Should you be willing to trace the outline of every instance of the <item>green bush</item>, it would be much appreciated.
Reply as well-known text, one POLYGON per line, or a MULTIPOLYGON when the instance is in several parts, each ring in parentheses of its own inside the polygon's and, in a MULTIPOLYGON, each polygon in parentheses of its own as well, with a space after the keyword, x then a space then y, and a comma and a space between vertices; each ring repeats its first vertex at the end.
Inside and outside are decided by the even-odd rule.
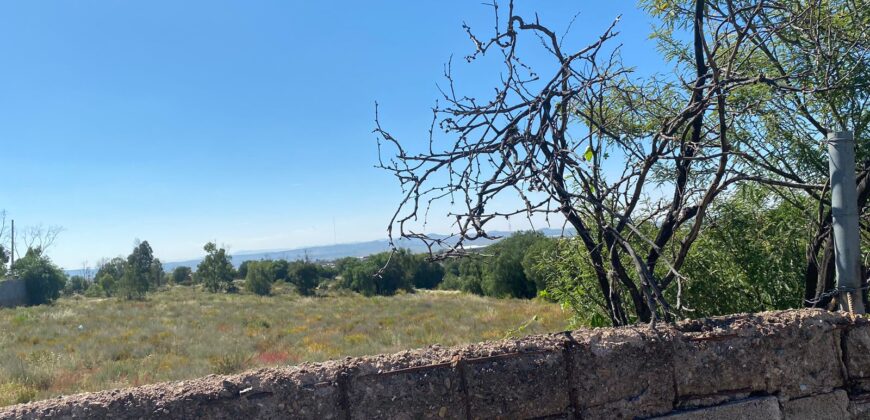
POLYGON ((271 262, 266 261, 259 262, 252 262, 247 265, 247 275, 245 283, 245 289, 248 291, 258 295, 265 296, 270 294, 274 275, 271 262))
POLYGON ((20 278, 24 280, 28 296, 29 304, 36 305, 50 303, 58 298, 66 282, 66 275, 46 256, 42 255, 41 251, 30 249, 26 253, 25 257, 15 262, 14 269, 15 274, 20 278))

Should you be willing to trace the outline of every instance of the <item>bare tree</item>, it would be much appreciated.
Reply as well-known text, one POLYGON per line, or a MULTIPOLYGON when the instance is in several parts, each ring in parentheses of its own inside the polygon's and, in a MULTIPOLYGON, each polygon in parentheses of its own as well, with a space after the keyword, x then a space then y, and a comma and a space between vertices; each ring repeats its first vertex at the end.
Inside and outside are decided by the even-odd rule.
MULTIPOLYGON (((30 249, 37 250, 44 252, 52 246, 59 235, 64 230, 63 227, 56 225, 46 226, 41 225, 31 226, 24 228, 21 234, 21 239, 25 249, 28 250, 30 249)), ((17 249, 15 254, 18 254, 17 249)))
POLYGON ((449 85, 443 92, 444 107, 436 105, 426 151, 414 152, 383 128, 376 111, 376 126, 382 158, 379 166, 395 174, 405 194, 388 227, 390 237, 418 238, 445 256, 462 255, 464 241, 490 237, 486 225, 501 218, 558 215, 575 230, 586 250, 601 293, 600 304, 614 325, 669 318, 682 311, 680 270, 703 227, 709 205, 730 186, 742 182, 762 182, 783 187, 819 190, 824 186, 801 178, 776 178, 760 172, 752 154, 744 151, 749 141, 763 142, 741 130, 739 125, 759 116, 742 98, 753 90, 808 95, 825 91, 827 87, 802 88, 791 83, 798 70, 789 69, 780 74, 761 74, 754 65, 760 42, 785 35, 790 24, 800 20, 802 15, 783 12, 777 3, 761 1, 694 1, 686 8, 664 1, 673 11, 672 26, 681 15, 692 39, 685 46, 672 38, 674 54, 683 71, 669 77, 639 79, 622 63, 618 46, 612 45, 618 18, 593 43, 569 50, 559 35, 536 19, 528 20, 515 14, 512 1, 504 14, 494 2, 495 34, 482 40, 465 26, 475 50, 467 61, 492 53, 503 59, 502 78, 492 98, 483 100, 458 94, 449 63, 444 73, 449 85), (416 230, 436 202, 449 202, 456 233, 447 239, 431 237, 416 230), (533 69, 518 56, 535 46, 552 59, 546 70, 533 69), (505 210, 497 197, 512 195, 519 205, 505 210), (395 151, 395 157, 383 158, 387 145, 395 151))

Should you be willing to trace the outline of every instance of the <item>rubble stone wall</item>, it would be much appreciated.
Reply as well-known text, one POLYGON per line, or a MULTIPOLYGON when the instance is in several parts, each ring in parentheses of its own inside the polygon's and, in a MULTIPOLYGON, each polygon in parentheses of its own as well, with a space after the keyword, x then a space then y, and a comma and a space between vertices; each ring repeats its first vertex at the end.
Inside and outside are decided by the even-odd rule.
POLYGON ((278 418, 342 419, 494 418, 559 419, 654 418, 677 419, 870 419, 870 321, 817 310, 794 310, 749 315, 745 314, 682 322, 673 325, 641 326, 573 331, 455 347, 436 346, 388 355, 354 358, 282 368, 263 369, 230 376, 210 376, 198 379, 63 397, 0 409, 0 418, 204 418, 223 419, 278 418))

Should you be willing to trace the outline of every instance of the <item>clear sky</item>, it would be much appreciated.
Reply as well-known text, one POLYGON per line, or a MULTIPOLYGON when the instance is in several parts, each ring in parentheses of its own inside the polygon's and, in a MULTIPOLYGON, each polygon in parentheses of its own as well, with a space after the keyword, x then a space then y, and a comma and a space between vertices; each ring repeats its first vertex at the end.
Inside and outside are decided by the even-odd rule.
MULTIPOLYGON (((65 230, 49 253, 65 269, 81 268, 82 262, 129 253, 136 238, 149 241, 163 262, 200 256, 203 243, 214 239, 235 251, 286 248, 385 238, 385 226, 401 195, 398 183, 388 174, 374 168, 377 152, 373 129, 374 101, 380 102, 383 122, 406 142, 424 142, 445 61, 455 53, 454 68, 473 93, 492 91, 500 69, 481 64, 464 71, 461 58, 473 50, 461 26, 463 20, 485 36, 492 27, 491 9, 477 1, 224 1, 220 0, 68 1, 2 1, 0 8, 0 204, 19 225, 62 225, 65 230)), ((633 1, 517 1, 523 13, 538 12, 543 22, 562 29, 580 11, 569 38, 579 45, 594 40, 616 15, 623 14, 620 37, 627 63, 647 67, 658 61, 653 43, 647 39, 651 24, 633 1)), ((429 231, 447 232, 448 221, 434 218, 429 231)))

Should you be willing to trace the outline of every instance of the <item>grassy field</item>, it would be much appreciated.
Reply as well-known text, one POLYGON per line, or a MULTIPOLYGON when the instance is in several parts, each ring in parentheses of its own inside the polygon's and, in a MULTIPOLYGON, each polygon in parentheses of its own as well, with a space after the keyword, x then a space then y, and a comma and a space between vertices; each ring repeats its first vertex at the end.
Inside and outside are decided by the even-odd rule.
POLYGON ((232 373, 254 367, 327 360, 339 357, 392 352, 434 344, 449 345, 566 329, 568 317, 557 305, 540 302, 508 299, 500 300, 453 293, 426 292, 388 297, 351 296, 306 298, 279 289, 274 296, 211 294, 190 287, 178 286, 150 295, 146 301, 124 301, 115 299, 63 298, 53 305, 0 310, 0 406, 74 393, 107 389, 202 376, 212 373, 232 373))

